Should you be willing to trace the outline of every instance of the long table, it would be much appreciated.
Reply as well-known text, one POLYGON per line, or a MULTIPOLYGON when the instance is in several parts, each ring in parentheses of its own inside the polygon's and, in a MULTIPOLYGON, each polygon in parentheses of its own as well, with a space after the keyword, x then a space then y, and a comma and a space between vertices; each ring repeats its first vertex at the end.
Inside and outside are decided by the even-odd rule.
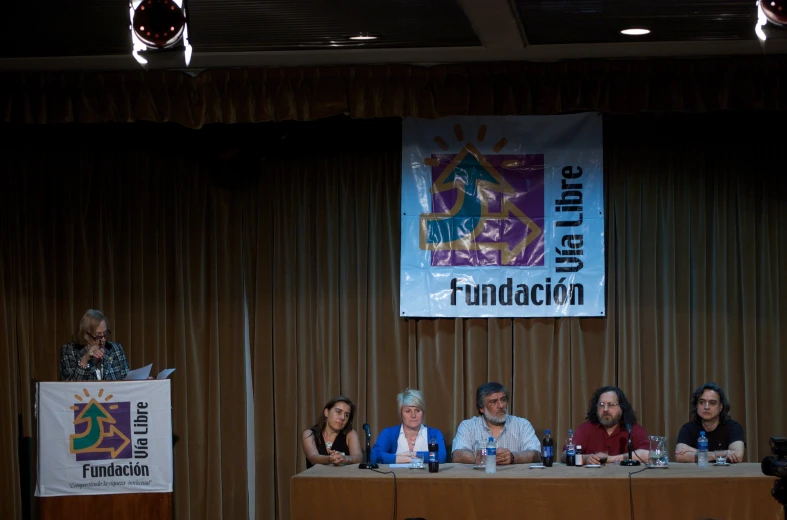
POLYGON ((698 468, 695 464, 671 463, 667 469, 649 469, 636 473, 642 466, 632 468, 610 465, 599 468, 578 468, 557 464, 550 468, 529 470, 529 465, 501 466, 493 476, 461 464, 442 464, 439 473, 380 465, 379 472, 393 472, 394 476, 352 466, 336 467, 318 465, 291 478, 291 516, 292 520, 334 519, 339 520, 358 519, 492 519, 525 518, 552 519, 581 518, 607 520, 631 518, 632 503, 636 520, 729 519, 784 520, 783 508, 770 494, 775 479, 762 475, 759 464, 748 463, 719 467, 698 468), (396 513, 394 517, 394 497, 396 497, 396 513))

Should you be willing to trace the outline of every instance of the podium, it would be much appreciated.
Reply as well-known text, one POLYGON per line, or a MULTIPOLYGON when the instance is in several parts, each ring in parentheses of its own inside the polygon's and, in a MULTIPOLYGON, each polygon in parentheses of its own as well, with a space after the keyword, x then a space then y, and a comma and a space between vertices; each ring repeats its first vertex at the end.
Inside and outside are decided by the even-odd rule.
POLYGON ((41 520, 82 520, 87 517, 106 517, 115 520, 137 520, 141 518, 156 520, 171 520, 173 471, 170 380, 135 381, 36 382, 35 402, 36 446, 36 490, 41 520))

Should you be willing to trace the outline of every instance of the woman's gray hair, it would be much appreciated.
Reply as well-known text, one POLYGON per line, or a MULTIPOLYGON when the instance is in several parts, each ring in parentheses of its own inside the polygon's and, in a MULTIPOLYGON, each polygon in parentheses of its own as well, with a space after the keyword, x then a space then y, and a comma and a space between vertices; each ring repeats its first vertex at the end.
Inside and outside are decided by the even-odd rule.
POLYGON ((101 311, 93 309, 88 309, 80 320, 77 329, 72 338, 73 342, 78 345, 86 345, 87 343, 86 335, 94 333, 95 331, 102 322, 105 322, 107 327, 107 331, 111 332, 111 329, 109 320, 101 311))
POLYGON ((403 406, 413 406, 421 409, 425 416, 426 410, 426 403, 422 392, 418 390, 406 388, 403 392, 397 395, 398 411, 400 418, 403 406))

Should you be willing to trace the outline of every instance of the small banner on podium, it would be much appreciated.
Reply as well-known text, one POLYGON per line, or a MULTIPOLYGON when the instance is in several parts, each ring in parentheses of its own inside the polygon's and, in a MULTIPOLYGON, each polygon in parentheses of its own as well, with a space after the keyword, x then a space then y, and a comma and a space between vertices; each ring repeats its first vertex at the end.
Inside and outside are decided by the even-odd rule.
POLYGON ((37 402, 38 424, 38 477, 36 489, 36 496, 86 495, 157 492, 172 492, 173 477, 171 410, 171 389, 169 380, 131 382, 38 382, 37 402))

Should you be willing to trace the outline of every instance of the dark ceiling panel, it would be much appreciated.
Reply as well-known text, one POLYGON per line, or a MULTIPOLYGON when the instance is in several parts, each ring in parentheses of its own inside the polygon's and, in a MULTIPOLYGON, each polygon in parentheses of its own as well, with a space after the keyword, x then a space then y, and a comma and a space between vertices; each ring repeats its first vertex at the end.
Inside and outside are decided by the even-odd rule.
POLYGON ((466 15, 455 0, 198 0, 190 0, 191 42, 199 52, 272 50, 327 49, 342 47, 379 48, 469 46, 481 45, 466 15), (362 32, 377 36, 378 40, 361 43, 347 39, 362 32))
MULTIPOLYGON (((465 13, 455 0, 187 0, 190 38, 196 52, 326 49, 349 48, 379 48, 473 46, 481 45, 465 13), (361 31, 378 36, 378 40, 361 43, 347 39, 361 31)), ((42 0, 38 2, 25 0, 13 2, 13 15, 0 19, 0 57, 80 56, 126 54, 131 52, 127 0, 42 0)))
POLYGON ((689 1, 673 0, 546 0, 541 1, 513 0, 523 25, 529 45, 552 44, 581 44, 641 41, 645 42, 668 41, 708 41, 754 39, 754 26, 757 18, 755 0, 716 1, 712 0, 689 1), (650 35, 633 37, 620 34, 620 30, 634 27, 651 29, 650 35))
POLYGON ((70 1, 40 0, 22 0, 11 3, 12 15, 0 18, 0 57, 82 56, 131 53, 128 1, 120 0, 78 0, 70 1))

